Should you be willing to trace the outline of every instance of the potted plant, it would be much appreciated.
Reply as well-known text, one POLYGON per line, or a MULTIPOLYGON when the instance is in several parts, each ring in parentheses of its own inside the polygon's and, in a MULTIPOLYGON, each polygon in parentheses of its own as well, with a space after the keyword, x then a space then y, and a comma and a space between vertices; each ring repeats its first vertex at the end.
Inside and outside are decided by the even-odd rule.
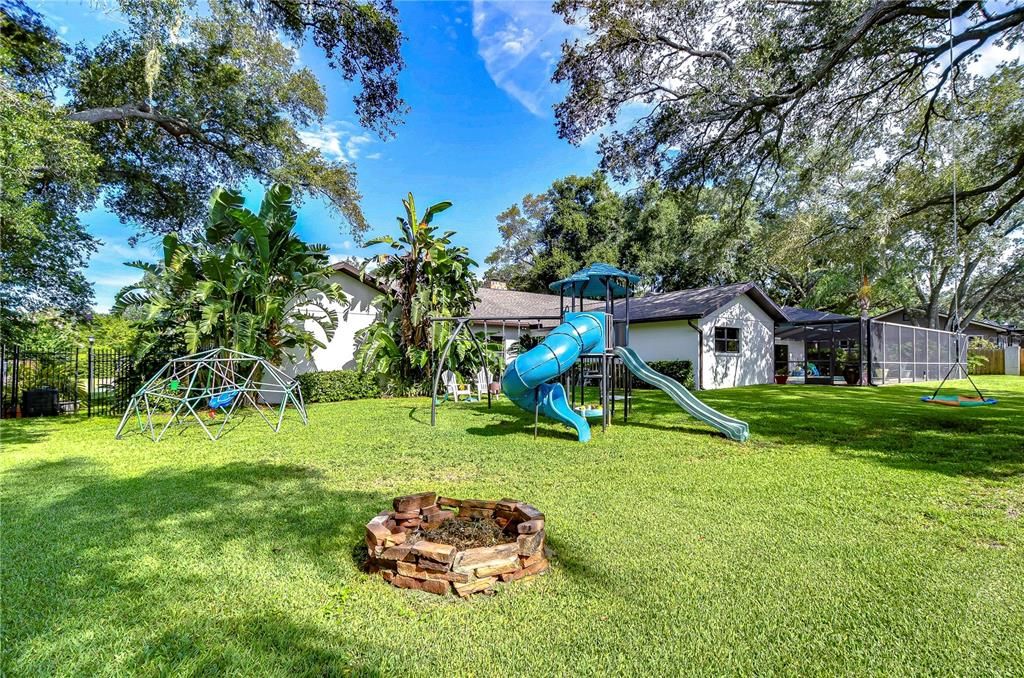
POLYGON ((858 385, 860 378, 860 369, 858 364, 853 362, 845 364, 843 375, 847 385, 858 385))
POLYGON ((785 367, 781 367, 776 370, 775 375, 775 383, 781 385, 786 385, 788 378, 788 368, 785 367))

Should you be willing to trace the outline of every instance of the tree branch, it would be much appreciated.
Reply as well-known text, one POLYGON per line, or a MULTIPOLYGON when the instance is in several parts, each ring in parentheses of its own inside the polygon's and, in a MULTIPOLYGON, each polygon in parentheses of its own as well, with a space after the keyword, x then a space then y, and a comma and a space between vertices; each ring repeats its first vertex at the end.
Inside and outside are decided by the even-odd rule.
POLYGON ((217 149, 225 153, 232 153, 233 149, 229 146, 210 138, 204 132, 187 121, 176 117, 165 115, 155 112, 147 103, 127 104, 117 107, 102 107, 82 110, 70 114, 68 119, 94 125, 105 122, 129 119, 139 119, 151 122, 172 136, 179 141, 185 137, 190 137, 203 144, 217 149))

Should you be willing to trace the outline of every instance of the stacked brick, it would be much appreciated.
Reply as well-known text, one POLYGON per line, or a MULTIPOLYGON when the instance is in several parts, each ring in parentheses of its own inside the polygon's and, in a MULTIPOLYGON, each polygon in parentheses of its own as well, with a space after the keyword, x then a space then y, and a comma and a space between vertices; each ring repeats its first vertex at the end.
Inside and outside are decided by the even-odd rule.
POLYGON ((531 505, 511 499, 496 501, 471 499, 461 500, 437 496, 433 491, 394 498, 392 510, 379 513, 366 525, 366 543, 369 555, 368 568, 396 587, 420 590, 442 595, 452 592, 464 598, 476 593, 492 593, 498 582, 509 582, 545 573, 549 567, 548 552, 545 546, 544 514, 531 505), (448 520, 468 520, 492 518, 503 530, 510 541, 498 545, 458 550, 455 546, 431 542, 418 537, 420 530, 435 527, 448 520))

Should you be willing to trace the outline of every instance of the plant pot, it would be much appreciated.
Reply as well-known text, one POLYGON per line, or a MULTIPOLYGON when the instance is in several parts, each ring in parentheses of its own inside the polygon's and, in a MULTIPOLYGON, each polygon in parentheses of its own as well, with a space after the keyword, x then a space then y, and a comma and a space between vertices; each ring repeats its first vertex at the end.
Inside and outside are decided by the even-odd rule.
POLYGON ((788 375, 776 375, 774 378, 776 384, 781 385, 785 385, 788 379, 788 375))
POLYGON ((860 371, 858 366, 854 365, 848 365, 844 368, 843 375, 847 385, 858 385, 860 378, 860 371))
POLYGON ((500 393, 501 389, 500 382, 495 381, 490 383, 489 388, 491 394, 496 395, 500 393))

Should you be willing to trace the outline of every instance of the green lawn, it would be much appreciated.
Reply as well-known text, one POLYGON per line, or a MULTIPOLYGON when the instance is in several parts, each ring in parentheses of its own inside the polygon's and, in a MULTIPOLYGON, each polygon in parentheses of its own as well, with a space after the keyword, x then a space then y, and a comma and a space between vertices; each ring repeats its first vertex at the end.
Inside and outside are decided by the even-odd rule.
POLYGON ((701 394, 712 405, 751 424, 749 444, 730 443, 681 413, 659 392, 641 392, 630 421, 579 445, 565 428, 543 424, 539 439, 532 438, 532 417, 502 401, 489 411, 482 405, 445 406, 432 430, 427 399, 368 401, 311 406, 309 427, 293 422, 274 437, 252 416, 218 443, 207 442, 196 429, 155 444, 139 436, 114 441, 115 419, 66 419, 3 421, 2 644, 4 675, 166 674, 305 675, 363 674, 449 676, 467 675, 804 673, 1010 675, 1024 672, 1024 378, 982 377, 978 382, 1001 401, 995 408, 951 409, 917 402, 926 388, 755 387, 701 394), (558 553, 551 574, 467 601, 394 589, 357 568, 364 523, 397 495, 426 489, 458 497, 516 497, 547 513, 550 543, 558 553))

